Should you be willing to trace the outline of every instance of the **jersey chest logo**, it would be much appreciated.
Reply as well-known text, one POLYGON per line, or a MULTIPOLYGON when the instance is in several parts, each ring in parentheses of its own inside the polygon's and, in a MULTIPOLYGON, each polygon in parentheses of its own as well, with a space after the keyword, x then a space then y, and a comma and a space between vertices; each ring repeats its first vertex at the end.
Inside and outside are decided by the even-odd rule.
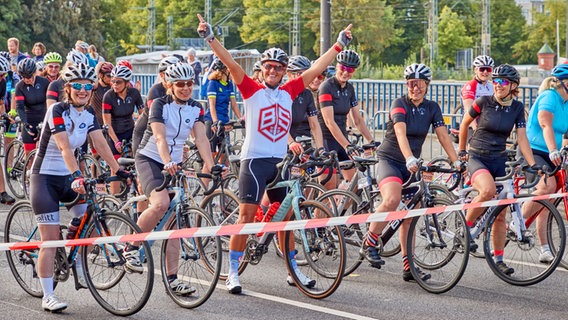
POLYGON ((261 109, 259 118, 258 131, 268 139, 275 142, 286 136, 291 122, 291 118, 290 111, 277 104, 261 109))

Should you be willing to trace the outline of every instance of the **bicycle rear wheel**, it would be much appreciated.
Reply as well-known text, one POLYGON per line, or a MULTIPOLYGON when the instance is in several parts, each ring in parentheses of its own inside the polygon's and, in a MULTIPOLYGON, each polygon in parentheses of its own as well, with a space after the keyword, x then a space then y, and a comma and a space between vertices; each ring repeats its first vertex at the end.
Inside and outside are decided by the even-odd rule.
MULTIPOLYGON (((424 215, 413 218, 409 229, 407 245, 407 252, 411 253, 408 259, 413 277, 422 288, 431 293, 441 293, 449 291, 459 282, 465 271, 469 257, 469 251, 468 232, 464 217, 461 211, 451 211, 430 215, 424 215), (419 274, 418 268, 422 268, 424 272, 430 275, 429 279, 424 280, 419 274)), ((433 206, 445 206, 454 204, 449 200, 444 198, 432 198, 433 206)))
MULTIPOLYGON (((291 231, 286 232, 284 250, 286 263, 288 271, 294 282, 300 291, 309 297, 317 299, 321 299, 329 296, 338 288, 343 278, 346 260, 344 239, 342 229, 338 226, 331 227, 307 228, 299 231, 298 233, 291 231), (297 259, 305 259, 308 263, 303 266, 297 265, 297 270, 315 282, 302 282, 292 264, 292 259, 290 259, 290 253, 295 251, 297 259), (295 233, 298 239, 292 239, 295 233), (294 243, 295 247, 290 246, 294 243)), ((316 215, 316 211, 319 217, 332 217, 331 212, 323 205, 319 202, 315 201, 305 201, 299 204, 299 219, 313 219, 316 215)))
MULTIPOLYGON (((191 238, 187 237, 176 239, 167 239, 163 241, 161 251, 161 266, 162 276, 166 291, 175 303, 184 308, 195 308, 206 302, 215 289, 221 269, 222 261, 221 241, 219 237, 209 237, 191 238), (179 294, 169 285, 168 276, 176 274, 178 280, 188 284, 196 291, 186 294, 179 294)), ((213 221, 202 209, 195 207, 183 208, 179 215, 181 228, 193 228, 210 227, 216 225, 213 221)), ((167 231, 177 229, 177 222, 175 218, 168 225, 167 231)))
MULTIPOLYGON (((11 271, 19 285, 29 294, 35 297, 43 297, 43 292, 37 271, 37 261, 39 253, 39 249, 34 249, 12 250, 6 252, 8 263, 11 271)), ((4 232, 4 242, 8 243, 17 242, 27 242, 40 241, 40 234, 37 225, 34 212, 29 201, 22 201, 15 204, 10 210, 7 217, 4 232)), ((55 287, 58 282, 54 282, 55 287)))
POLYGON ((23 143, 19 140, 15 140, 10 143, 6 149, 6 155, 4 158, 4 170, 6 182, 10 190, 14 196, 20 199, 25 199, 24 186, 24 176, 26 157, 23 143))
MULTIPOLYGON (((367 224, 352 224, 339 226, 342 229, 345 242, 346 264, 344 277, 350 274, 353 272, 360 266, 364 259, 361 255, 360 251, 365 234, 367 231, 367 224)), ((320 196, 317 201, 323 204, 326 208, 330 208, 334 216, 349 216, 356 212, 361 206, 361 199, 354 193, 344 190, 335 189, 327 191, 320 196)))
MULTIPOLYGON (((145 253, 146 262, 142 261, 145 265, 145 270, 141 273, 127 272, 124 266, 125 260, 122 255, 127 243, 123 242, 106 244, 94 244, 83 247, 81 251, 84 271, 88 287, 96 301, 106 310, 114 315, 125 316, 134 314, 143 308, 147 302, 152 292, 154 276, 154 266, 150 246, 147 242, 141 242, 140 251, 145 253)), ((107 212, 98 218, 98 222, 93 219, 89 224, 86 233, 88 238, 107 236, 123 236, 141 232, 140 228, 132 222, 130 218, 121 213, 107 212)))
MULTIPOLYGON (((564 225, 566 232, 567 236, 568 234, 568 219, 567 221, 568 216, 566 214, 566 210, 565 201, 568 201, 564 198, 557 198, 554 202, 555 207, 556 207, 563 219, 564 225)), ((559 266, 563 267, 564 269, 568 269, 568 250, 564 250, 563 258, 561 260, 559 264, 559 266)), ((554 241, 553 243, 549 243, 551 248, 551 250, 555 255, 558 251, 557 245, 554 241)))
MULTIPOLYGON (((235 194, 227 190, 215 190, 213 193, 205 197, 201 203, 201 207, 212 219, 215 225, 229 225, 236 224, 239 216, 239 200, 235 194)), ((229 256, 229 246, 230 236, 220 236, 222 255, 222 260, 226 261, 230 261, 229 256)), ((229 264, 226 263, 222 265, 220 273, 220 279, 225 280, 228 275, 229 269, 229 264)), ((241 270, 244 270, 245 265, 241 270)), ((211 264, 214 265, 213 261, 211 264)))
POLYGON ((548 201, 537 200, 529 202, 539 206, 538 215, 548 215, 546 222, 546 239, 539 239, 536 221, 526 226, 526 230, 522 235, 521 239, 518 239, 516 232, 517 228, 509 229, 512 220, 512 215, 510 210, 511 206, 501 206, 497 207, 489 218, 487 228, 484 235, 484 248, 486 253, 494 251, 494 237, 499 234, 500 230, 496 229, 495 224, 500 213, 504 217, 506 222, 505 226, 506 230, 502 230, 505 234, 504 261, 509 267, 514 269, 514 273, 506 274, 498 267, 496 262, 492 255, 486 255, 486 259, 492 271, 501 279, 510 284, 520 286, 526 286, 535 284, 540 282, 547 278, 556 268, 562 258, 564 252, 566 239, 566 232, 562 218, 556 208, 548 201), (548 264, 539 262, 541 240, 545 240, 550 244, 554 251, 554 259, 548 264))

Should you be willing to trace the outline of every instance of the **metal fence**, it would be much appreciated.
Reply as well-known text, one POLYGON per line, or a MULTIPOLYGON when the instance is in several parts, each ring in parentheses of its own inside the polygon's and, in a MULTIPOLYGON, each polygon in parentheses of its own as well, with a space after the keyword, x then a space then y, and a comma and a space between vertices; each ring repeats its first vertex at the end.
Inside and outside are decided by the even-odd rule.
MULTIPOLYGON (((384 126, 388 119, 388 110, 393 101, 406 93, 405 81, 375 80, 366 80, 351 80, 350 82, 354 85, 356 93, 360 102, 360 108, 370 130, 372 130, 376 138, 380 140, 384 132, 384 126)), ((460 120, 462 115, 461 104, 461 89, 465 82, 437 82, 435 81, 430 84, 427 95, 427 99, 438 102, 442 110, 446 124, 450 127, 456 127, 460 120)), ((518 99, 524 103, 527 110, 532 106, 538 94, 538 86, 531 86, 525 85, 520 87, 520 94, 518 99)), ((140 74, 135 74, 134 80, 140 80, 142 84, 142 94, 145 95, 156 79, 156 75, 140 74)), ((437 148, 433 146, 436 137, 430 137, 431 157, 437 154, 437 148)), ((236 90, 239 105, 242 101, 240 94, 236 90)), ((424 149, 426 151, 426 145, 424 149)))

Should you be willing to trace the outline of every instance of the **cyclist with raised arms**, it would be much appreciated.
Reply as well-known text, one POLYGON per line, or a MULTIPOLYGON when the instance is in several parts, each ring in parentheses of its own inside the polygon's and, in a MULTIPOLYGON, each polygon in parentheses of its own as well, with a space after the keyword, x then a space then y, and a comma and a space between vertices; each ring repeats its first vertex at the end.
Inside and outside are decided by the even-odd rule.
MULTIPOLYGON (((351 24, 340 33, 336 44, 326 52, 307 70, 299 77, 280 85, 288 63, 288 57, 284 51, 278 48, 270 48, 263 52, 261 59, 264 83, 260 84, 251 79, 220 42, 215 39, 211 26, 198 14, 200 22, 198 32, 209 44, 214 53, 228 68, 243 97, 247 122, 245 139, 241 153, 241 161, 239 177, 239 196, 241 200, 238 223, 249 223, 253 221, 267 184, 277 178, 277 164, 285 157, 287 150, 288 134, 292 118, 292 102, 309 84, 317 76, 326 68, 343 48, 351 42, 351 24)), ((228 291, 235 294, 242 292, 238 274, 238 266, 246 245, 247 235, 232 235, 230 242, 230 264, 228 277, 226 283, 228 291)), ((281 202, 287 194, 285 188, 269 190, 269 200, 281 202)), ((297 268, 293 268, 301 282, 308 286, 315 286, 315 281, 302 274, 297 268)), ((278 239, 283 242, 284 236, 280 232, 278 239)), ((294 283, 289 275, 287 281, 294 283)))
POLYGON ((218 123, 223 124, 229 122, 229 106, 235 114, 238 120, 242 116, 237 104, 229 70, 221 60, 215 59, 211 66, 212 72, 208 75, 207 94, 209 107, 204 117, 205 123, 207 130, 207 135, 211 143, 211 149, 215 157, 216 155, 218 146, 221 144, 221 138, 216 133, 218 123))
MULTIPOLYGON (((478 196, 474 197, 473 202, 482 202, 492 199, 496 192, 495 178, 505 176, 507 156, 506 149, 506 141, 515 126, 518 145, 523 156, 530 166, 536 165, 526 133, 526 124, 523 103, 514 99, 519 93, 520 74, 515 68, 507 64, 503 64, 494 69, 492 74, 495 91, 493 95, 478 98, 466 113, 460 125, 459 142, 459 156, 462 161, 469 158, 468 169, 473 187, 478 191, 478 196), (473 134, 466 152, 468 129, 473 120, 477 120, 477 127, 473 134)), ((498 215, 494 225, 493 236, 494 257, 497 266, 503 274, 511 275, 515 270, 503 263, 504 248, 506 237, 506 224, 504 215, 498 215)), ((472 208, 467 211, 466 220, 469 227, 473 226, 476 220, 483 212, 485 208, 472 208)), ((474 242, 472 247, 474 250, 477 246, 474 242)))
POLYGON ((22 81, 17 83, 15 97, 18 116, 25 125, 25 129, 22 133, 22 140, 24 144, 24 149, 26 156, 32 150, 36 148, 36 143, 39 137, 37 126, 44 118, 46 110, 46 93, 50 82, 45 78, 36 75, 36 64, 34 60, 30 58, 26 58, 18 63, 18 74, 22 77, 22 81))
MULTIPOLYGON (((91 95, 95 78, 95 69, 83 64, 69 66, 62 76, 66 83, 63 91, 67 101, 54 104, 48 110, 46 114, 39 144, 38 153, 33 162, 30 183, 31 206, 35 214, 42 241, 60 240, 60 223, 59 202, 72 202, 80 194, 85 193, 81 171, 74 155, 74 151, 82 146, 89 136, 102 157, 109 165, 113 173, 117 173, 123 177, 128 176, 122 172, 118 173, 119 166, 114 159, 97 122, 93 111, 88 105, 91 95)), ((53 312, 59 312, 66 308, 67 304, 61 301, 54 294, 53 281, 54 263, 56 248, 40 248, 38 262, 38 274, 43 292, 42 309, 53 312)), ((87 207, 87 203, 82 203, 67 208, 72 216, 79 217, 83 215, 87 207)), ((87 287, 82 269, 82 263, 79 256, 76 262, 77 275, 82 286, 87 287)))
MULTIPOLYGON (((419 160, 424 142, 432 127, 440 143, 455 167, 460 168, 461 164, 453 147, 444 122, 440 106, 435 102, 425 98, 432 76, 431 70, 427 65, 414 63, 406 67, 404 71, 407 88, 407 94, 393 101, 390 110, 385 137, 377 152, 379 161, 376 168, 377 176, 377 181, 383 200, 380 205, 376 208, 375 212, 388 212, 396 210, 401 200, 410 197, 415 190, 403 190, 402 186, 418 168, 419 160)), ((380 234, 387 224, 383 222, 372 222, 363 244, 361 252, 374 267, 379 267, 384 263, 377 252, 376 248, 380 234)), ((407 237, 411 219, 405 219, 401 226, 400 238, 403 267, 403 281, 413 280, 408 261, 408 254, 413 254, 406 251, 407 237)), ((424 280, 430 279, 430 275, 419 270, 420 277, 424 280)))
MULTIPOLYGON (((352 118, 355 125, 364 138, 371 144, 375 143, 359 111, 359 103, 353 85, 349 82, 360 63, 360 57, 354 50, 344 50, 337 57, 336 72, 334 76, 324 81, 319 88, 319 94, 320 114, 318 115, 323 134, 324 146, 327 151, 336 150, 339 161, 349 160, 349 156, 358 155, 357 146, 352 145, 347 138, 346 124, 348 115, 352 118)), ((353 177, 356 169, 343 170, 344 177, 348 182, 353 177)), ((336 175, 326 184, 327 189, 332 189, 337 186, 336 175)))
MULTIPOLYGON (((165 72, 166 85, 168 94, 153 101, 152 106, 149 110, 148 126, 135 156, 136 169, 143 190, 152 205, 142 213, 137 222, 143 232, 148 232, 155 228, 159 221, 163 218, 169 207, 170 199, 167 188, 161 191, 154 190, 163 183, 162 170, 167 170, 169 174, 174 175, 181 167, 184 142, 193 130, 197 148, 205 164, 204 171, 209 173, 213 166, 213 161, 203 122, 203 110, 199 102, 192 99, 193 81, 195 77, 193 69, 188 63, 179 62, 168 67, 165 72)), ((188 279, 177 279, 177 263, 166 265, 167 276, 170 286, 179 295, 189 295, 197 290, 189 284, 188 279)), ((144 268, 140 260, 138 248, 139 242, 128 245, 123 255, 127 261, 126 267, 133 272, 143 272, 144 268)), ((176 249, 169 250, 166 258, 169 262, 179 254, 179 242, 176 249)))
MULTIPOLYGON (((530 110, 527 123, 527 136, 537 165, 542 166, 547 165, 550 169, 562 164, 562 156, 559 150, 562 146, 564 134, 568 131, 568 64, 562 64, 557 66, 552 70, 551 77, 544 79, 539 89, 539 95, 530 110)), ((542 263, 551 263, 554 258, 546 238, 546 223, 549 215, 546 210, 537 216, 537 233, 541 246, 541 253, 538 260, 542 263)), ((536 195, 551 194, 557 191, 557 184, 556 177, 552 176, 542 180, 536 185, 536 190, 532 193, 536 195)), ((526 202, 523 206, 523 215, 526 219, 531 216, 537 208, 532 202, 526 202)))
MULTIPOLYGON (((299 136, 311 136, 314 140, 317 148, 323 148, 323 141, 321 128, 317 119, 318 111, 314 102, 314 98, 310 89, 306 88, 295 99, 292 106, 292 121, 290 129, 289 139, 288 143, 292 151, 299 154, 301 145, 295 142, 295 138, 299 136)), ((301 76, 301 74, 311 67, 311 63, 309 59, 299 55, 290 57, 287 69, 288 80, 294 79, 301 76)))

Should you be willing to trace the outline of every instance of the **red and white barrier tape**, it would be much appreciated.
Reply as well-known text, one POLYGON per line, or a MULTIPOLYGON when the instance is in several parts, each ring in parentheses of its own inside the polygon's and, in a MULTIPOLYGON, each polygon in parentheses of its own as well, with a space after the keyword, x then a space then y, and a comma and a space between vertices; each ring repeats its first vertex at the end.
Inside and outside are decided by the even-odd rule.
POLYGON ((5 243, 0 243, 0 251, 61 247, 82 246, 111 243, 170 239, 215 236, 225 236, 241 234, 256 234, 260 232, 271 232, 313 228, 319 227, 356 224, 372 222, 382 222, 443 212, 470 209, 470 208, 489 207, 536 200, 547 200, 562 197, 568 197, 568 193, 555 194, 509 199, 487 201, 417 209, 355 215, 339 217, 292 221, 261 223, 253 223, 181 229, 170 231, 157 231, 130 235, 90 238, 71 240, 46 241, 5 243))

